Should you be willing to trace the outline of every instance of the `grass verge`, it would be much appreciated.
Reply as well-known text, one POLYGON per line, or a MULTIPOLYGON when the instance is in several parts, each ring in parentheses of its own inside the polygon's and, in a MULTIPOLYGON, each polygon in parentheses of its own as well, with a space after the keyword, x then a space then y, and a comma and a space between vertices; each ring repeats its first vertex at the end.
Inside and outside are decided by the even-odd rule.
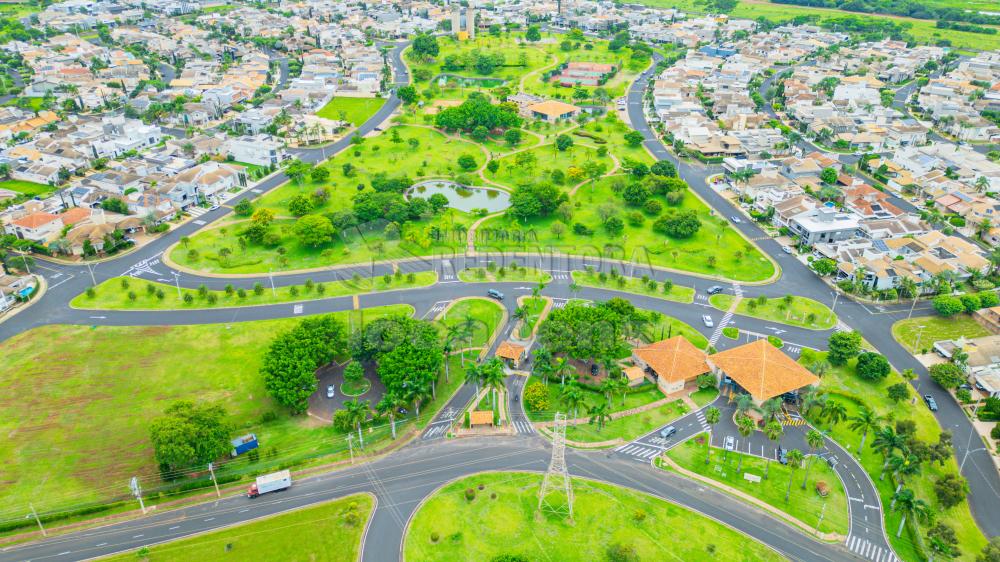
POLYGON ((695 290, 689 287, 653 281, 654 280, 644 281, 640 278, 618 276, 614 278, 606 277, 602 280, 600 274, 592 272, 580 271, 572 272, 573 281, 579 285, 583 286, 615 290, 644 295, 682 303, 693 303, 695 290))
MULTIPOLYGON (((738 304, 735 312, 742 315, 814 330, 827 330, 833 328, 836 324, 836 316, 834 312, 820 302, 805 297, 789 296, 792 298, 771 298, 764 300, 749 298, 743 298, 738 304)), ((727 294, 717 294, 709 298, 710 304, 720 310, 725 311, 729 310, 735 297, 727 294)))

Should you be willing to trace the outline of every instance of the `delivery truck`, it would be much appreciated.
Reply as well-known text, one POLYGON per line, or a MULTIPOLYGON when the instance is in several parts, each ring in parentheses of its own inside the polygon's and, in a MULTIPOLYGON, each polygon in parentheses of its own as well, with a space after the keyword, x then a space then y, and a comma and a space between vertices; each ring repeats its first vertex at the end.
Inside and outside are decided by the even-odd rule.
POLYGON ((291 487, 292 482, 289 469, 257 477, 256 481, 250 487, 247 493, 249 498, 255 498, 262 494, 270 492, 285 490, 291 487))

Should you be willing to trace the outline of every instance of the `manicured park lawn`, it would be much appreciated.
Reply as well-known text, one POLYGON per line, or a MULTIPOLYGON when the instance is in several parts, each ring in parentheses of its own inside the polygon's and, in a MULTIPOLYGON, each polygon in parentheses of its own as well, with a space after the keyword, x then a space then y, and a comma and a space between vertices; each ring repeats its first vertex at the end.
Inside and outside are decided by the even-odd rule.
POLYGON ((794 471, 789 467, 773 461, 766 470, 766 460, 758 456, 743 454, 742 472, 738 471, 740 454, 731 451, 727 456, 722 448, 709 447, 707 434, 702 434, 669 450, 666 455, 683 468, 716 481, 750 495, 785 512, 815 529, 818 523, 820 533, 836 533, 846 536, 849 529, 849 518, 848 501, 841 481, 834 471, 821 459, 808 455, 801 468, 794 471), (824 499, 816 491, 817 482, 825 482, 830 491, 824 499), (785 496, 790 477, 792 482, 789 501, 785 503, 785 496), (745 474, 761 477, 760 483, 747 480, 745 474), (806 477, 806 464, 811 464, 804 491, 801 487, 806 477), (706 464, 706 452, 710 457, 710 462, 706 464), (765 468, 768 478, 764 480, 765 468))
POLYGON ((547 302, 545 298, 537 297, 527 297, 519 304, 519 308, 523 309, 523 316, 520 322, 519 336, 522 340, 530 338, 533 330, 539 320, 547 302))
MULTIPOLYGON (((485 561, 502 554, 519 554, 533 561, 605 561, 607 548, 614 543, 635 551, 639 560, 698 560, 761 561, 782 559, 777 553, 729 528, 680 506, 623 488, 584 479, 574 479, 574 521, 572 525, 561 516, 547 513, 537 520, 535 515, 542 475, 523 473, 487 473, 469 477, 446 485, 421 506, 412 520, 405 540, 403 558, 412 562, 436 562, 485 561), (472 501, 465 499, 469 488, 476 494, 472 501), (645 517, 636 520, 640 510, 645 517)), ((559 503, 554 494, 549 501, 559 503)))
MULTIPOLYGON (((617 439, 627 442, 688 413, 689 408, 682 400, 676 400, 669 403, 661 405, 653 409, 608 421, 603 428, 598 428, 596 421, 592 423, 586 422, 573 425, 567 428, 567 439, 573 441, 597 443, 617 439)), ((580 417, 590 417, 582 411, 580 417)), ((617 404, 622 404, 619 397, 617 404)))
POLYGON ((499 304, 492 300, 484 298, 467 298, 455 302, 446 310, 439 321, 443 333, 455 326, 460 333, 464 331, 464 337, 456 340, 452 345, 452 349, 481 347, 487 344, 491 335, 498 327, 503 320, 504 310, 499 304))
MULTIPOLYGON (((790 304, 783 298, 769 298, 762 304, 752 297, 748 296, 742 299, 738 305, 735 312, 739 314, 770 321, 817 330, 826 330, 832 328, 836 325, 836 315, 825 305, 808 297, 792 296, 790 304)), ((719 310, 728 311, 735 297, 727 294, 718 294, 710 297, 709 302, 719 310)))
POLYGON ((664 283, 657 283, 656 290, 652 288, 649 282, 643 282, 641 278, 619 276, 613 279, 607 276, 602 283, 599 274, 575 270, 572 274, 574 282, 582 286, 610 289, 651 296, 677 302, 688 303, 693 302, 695 292, 693 288, 677 285, 671 285, 669 292, 664 292, 664 283))
POLYGON ((562 233, 553 233, 552 226, 557 220, 554 216, 533 219, 524 224, 506 216, 495 217, 484 222, 477 233, 477 244, 492 249, 499 247, 511 251, 557 251, 568 254, 593 255, 597 252, 602 258, 632 260, 657 266, 744 281, 769 279, 774 273, 774 265, 735 230, 712 215, 708 207, 692 192, 686 193, 677 210, 694 211, 701 222, 701 228, 689 239, 677 239, 666 236, 652 230, 653 217, 647 217, 642 226, 633 226, 626 220, 622 235, 610 236, 604 229, 596 208, 601 204, 609 202, 617 205, 622 217, 630 210, 612 190, 613 183, 624 179, 616 177, 605 177, 596 182, 584 185, 570 201, 574 208, 572 219, 562 233), (593 234, 576 234, 571 226, 579 222, 593 230, 593 234), (515 242, 513 236, 503 237, 497 235, 521 230, 527 242, 515 242))
MULTIPOLYGON (((513 189, 518 186, 532 184, 543 178, 550 177, 556 169, 568 175, 569 167, 581 168, 587 161, 603 163, 610 172, 613 164, 608 156, 600 157, 595 149, 579 145, 571 147, 564 151, 557 150, 553 144, 523 150, 498 159, 499 167, 496 173, 487 171, 484 174, 487 179, 513 189), (534 159, 527 162, 519 160, 527 157, 534 159)), ((577 183, 567 178, 562 186, 566 189, 570 189, 577 183)))
POLYGON ((377 112, 386 101, 381 98, 360 98, 336 96, 317 112, 318 116, 326 119, 347 121, 356 127, 363 123, 377 112))
MULTIPOLYGON (((259 373, 262 356, 274 335, 295 325, 299 319, 289 319, 210 325, 128 327, 49 325, 24 332, 0 344, 4 367, 0 371, 0 431, 6 438, 0 450, 0 473, 6 485, 0 488, 0 505, 20 506, 32 501, 40 512, 114 498, 126 491, 128 478, 140 475, 144 487, 153 492, 160 483, 148 438, 149 422, 176 400, 187 399, 223 404, 238 432, 256 432, 262 445, 261 464, 272 450, 277 461, 290 462, 337 452, 346 447, 341 436, 328 424, 318 424, 305 416, 291 417, 271 401, 259 373)), ((388 314, 411 314, 409 304, 337 313, 346 323, 349 314, 354 328, 388 314)))
POLYGON ((190 538, 177 540, 106 558, 107 561, 147 561, 196 562, 233 558, 248 562, 282 560, 316 560, 352 562, 358 559, 362 537, 374 505, 372 497, 366 494, 358 494, 314 506, 292 511, 190 538))
MULTIPOLYGON (((622 394, 617 392, 613 394, 609 412, 615 412, 643 406, 664 398, 664 394, 654 385, 648 382, 637 387, 630 388, 623 399, 622 394)), ((549 408, 545 411, 535 411, 527 410, 528 418, 537 421, 547 421, 552 420, 555 412, 566 412, 571 419, 574 413, 567 410, 568 406, 561 397, 563 386, 558 377, 550 376, 547 384, 543 383, 542 377, 532 375, 526 386, 534 383, 545 384, 549 399, 549 408)), ((584 400, 578 405, 577 418, 586 418, 588 409, 592 406, 606 403, 605 395, 594 387, 580 385, 584 400)), ((595 440, 604 440, 614 438, 609 437, 595 440)))
POLYGON ((519 267, 515 270, 508 267, 501 272, 499 268, 494 268, 492 272, 487 268, 469 268, 461 270, 458 274, 459 279, 465 282, 516 282, 521 281, 539 283, 547 283, 551 281, 551 275, 547 272, 535 268, 519 267))
POLYGON ((437 281, 436 272, 414 272, 412 281, 406 276, 365 278, 314 284, 311 289, 305 285, 279 287, 273 292, 269 285, 261 284, 259 296, 248 281, 234 280, 234 292, 208 290, 203 298, 197 289, 180 288, 181 295, 190 294, 193 300, 189 303, 179 297, 176 286, 155 282, 124 278, 107 279, 95 288, 95 296, 91 297, 84 293, 71 300, 71 307, 86 309, 163 310, 253 306, 312 300, 381 291, 430 286, 437 281), (122 279, 127 279, 129 284, 126 289, 122 284, 122 279), (244 297, 239 295, 239 288, 245 291, 244 297), (136 297, 133 301, 130 297, 130 293, 136 297), (213 303, 209 294, 217 300, 213 303))
POLYGON ((696 347, 700 349, 706 349, 708 346, 708 338, 696 329, 684 322, 672 317, 655 312, 656 315, 648 326, 643 327, 642 331, 643 339, 650 343, 676 336, 683 336, 687 339, 696 347))
POLYGON ((717 388, 711 386, 710 388, 700 389, 692 393, 690 397, 699 407, 703 407, 716 399, 719 393, 717 388))
POLYGON ((892 333, 895 339, 912 353, 921 353, 925 350, 930 350, 935 341, 946 340, 956 340, 961 337, 968 339, 982 337, 990 335, 988 331, 975 321, 971 316, 964 314, 959 314, 953 317, 929 316, 900 320, 893 324, 892 333))
MULTIPOLYGON (((854 359, 845 366, 831 368, 822 376, 820 388, 829 393, 830 399, 842 403, 845 407, 849 419, 857 414, 860 405, 866 405, 885 419, 889 415, 893 421, 912 420, 916 425, 915 437, 930 443, 937 442, 941 429, 934 417, 919 398, 915 405, 907 401, 894 403, 887 396, 887 387, 904 379, 894 371, 887 378, 875 383, 862 380, 854 372, 854 359)), ((937 520, 945 522, 955 529, 965 560, 973 560, 986 541, 973 520, 966 501, 945 511, 939 506, 933 487, 934 482, 944 474, 957 472, 957 463, 950 455, 942 467, 937 463, 923 463, 919 475, 910 476, 906 481, 906 486, 914 491, 915 496, 927 502, 937 513, 937 520)), ((869 433, 865 450, 859 455, 859 461, 874 481, 884 506, 888 506, 896 488, 891 475, 880 481, 883 458, 869 446, 874 440, 869 433)), ((844 448, 857 456, 862 434, 850 429, 850 422, 844 422, 834 425, 817 417, 818 407, 806 417, 818 429, 825 431, 844 448)), ((915 549, 916 538, 912 534, 910 522, 899 540, 895 536, 901 517, 898 512, 887 511, 885 518, 886 531, 898 555, 905 560, 921 558, 915 549)), ((807 366, 825 358, 825 354, 804 348, 799 362, 807 366)), ((926 528, 921 526, 921 533, 926 533, 926 528)))
POLYGON ((53 191, 53 187, 43 184, 28 181, 8 179, 0 182, 0 189, 5 189, 21 193, 30 197, 39 196, 43 196, 53 191))

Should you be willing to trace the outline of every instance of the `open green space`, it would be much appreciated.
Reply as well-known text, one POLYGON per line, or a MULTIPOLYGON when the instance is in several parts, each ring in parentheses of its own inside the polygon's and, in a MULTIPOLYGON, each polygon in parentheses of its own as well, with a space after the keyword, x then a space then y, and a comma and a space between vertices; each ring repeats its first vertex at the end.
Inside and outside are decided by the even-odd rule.
POLYGON ((921 353, 925 350, 930 350, 935 341, 946 340, 956 340, 962 337, 967 339, 987 336, 991 334, 970 316, 965 314, 960 314, 952 317, 930 316, 900 320, 893 324, 892 333, 895 339, 912 353, 921 353))
POLYGON ((519 310, 523 313, 520 319, 518 336, 522 339, 526 339, 530 338, 533 331, 539 320, 547 302, 546 299, 539 297, 527 297, 520 303, 519 310))
POLYGON ((5 17, 12 17, 21 18, 40 11, 44 8, 38 4, 27 2, 9 2, 0 4, 0 16, 5 17))
POLYGON ((336 96, 315 113, 320 117, 332 120, 340 120, 345 121, 356 127, 368 120, 384 105, 385 100, 381 98, 368 98, 336 96))
MULTIPOLYGON (((274 335, 296 325, 298 318, 225 324, 129 327, 48 325, 24 332, 0 344, 4 365, 0 372, 0 429, 6 440, 0 450, 0 505, 19 510, 32 501, 40 513, 123 496, 130 476, 139 475, 155 502, 159 477, 149 439, 149 423, 175 401, 184 399, 223 405, 237 433, 256 432, 261 444, 260 465, 240 463, 223 470, 264 470, 264 462, 291 464, 347 450, 342 436, 329 424, 320 424, 308 416, 292 416, 273 402, 259 373, 262 358, 274 335)), ((413 312, 409 304, 335 313, 355 329, 377 318, 413 312)), ((368 439, 373 442, 388 434, 388 428, 378 428, 368 439)))
POLYGON ((40 196, 45 196, 52 192, 54 188, 50 186, 33 182, 20 180, 7 179, 0 181, 0 189, 5 189, 21 193, 29 197, 40 196))
POLYGON ((835 533, 846 536, 850 526, 848 500, 842 483, 837 475, 824 460, 813 456, 807 456, 801 468, 793 471, 789 466, 772 461, 767 468, 765 459, 758 456, 735 452, 729 452, 709 445, 707 434, 702 434, 669 450, 666 455, 681 467, 744 493, 775 507, 807 525, 821 533, 835 533), (817 491, 817 485, 821 481, 828 489, 827 497, 822 497, 817 491), (747 474, 760 477, 760 483, 745 479, 747 474), (784 499, 791 478, 792 483, 788 501, 784 499), (738 470, 739 466, 742 455, 742 471, 738 470))
POLYGON ((645 411, 607 421, 602 428, 598 427, 596 421, 579 423, 567 427, 566 439, 572 441, 595 443, 619 439, 625 443, 647 433, 654 428, 662 426, 688 413, 690 409, 683 401, 678 399, 645 411))
POLYGON ((381 291, 430 286, 437 281, 436 272, 414 272, 411 280, 409 275, 370 278, 320 283, 310 285, 278 287, 274 290, 268 285, 261 284, 255 291, 255 285, 237 280, 232 291, 220 290, 204 290, 181 288, 179 297, 177 287, 163 283, 126 278, 115 278, 104 281, 94 288, 94 297, 82 292, 69 303, 75 308, 100 310, 166 310, 253 306, 312 300, 381 291), (122 279, 128 280, 128 287, 122 285, 122 279), (190 295, 190 302, 185 296, 190 295))
POLYGON ((684 337, 696 347, 703 350, 708 348, 708 338, 696 329, 686 323, 675 318, 657 313, 658 314, 649 325, 642 328, 642 337, 646 342, 651 343, 679 335, 684 337))
POLYGON ((551 275, 547 272, 535 268, 519 267, 515 270, 508 267, 502 269, 495 267, 493 268, 469 268, 461 270, 458 274, 459 279, 465 282, 515 282, 519 281, 549 283, 552 279, 551 275))
MULTIPOLYGON (((937 443, 941 428, 932 414, 919 398, 914 405, 910 401, 894 402, 888 397, 887 387, 904 381, 896 371, 884 379, 874 382, 863 380, 855 374, 856 359, 851 359, 846 366, 827 368, 821 379, 820 389, 828 393, 829 399, 844 406, 848 420, 856 416, 861 406, 865 406, 881 417, 883 425, 892 425, 905 420, 915 423, 914 437, 926 443, 937 443)), ((915 497, 926 501, 936 514, 935 520, 943 522, 954 528, 963 556, 959 559, 971 561, 986 543, 986 539, 981 533, 971 515, 966 501, 947 509, 941 506, 934 491, 934 484, 943 474, 958 473, 957 464, 953 456, 949 455, 942 463, 923 462, 919 473, 906 478, 905 485, 914 492, 915 497)), ((870 431, 864 450, 859 452, 861 433, 852 429, 849 421, 832 424, 828 419, 821 417, 819 408, 814 408, 806 416, 812 425, 825 432, 856 457, 873 480, 880 495, 883 506, 890 505, 896 485, 891 474, 880 480, 884 458, 870 446, 874 439, 870 431)), ((895 535, 901 520, 900 512, 885 510, 885 526, 889 539, 900 558, 906 560, 926 558, 919 553, 917 545, 928 529, 921 525, 921 538, 913 534, 912 518, 908 518, 902 537, 897 539, 895 535)), ((826 353, 803 349, 799 362, 809 367, 825 360, 826 353)))
MULTIPOLYGON (((630 212, 613 189, 616 182, 625 182, 624 177, 605 177, 582 186, 570 200, 573 211, 571 221, 554 231, 553 224, 563 221, 553 216, 534 218, 523 223, 506 215, 487 219, 477 231, 477 244, 492 249, 500 248, 509 251, 535 252, 553 250, 568 254, 589 255, 598 252, 602 258, 641 262, 657 266, 742 281, 758 281, 769 279, 774 273, 774 264, 729 225, 728 221, 721 220, 691 191, 686 192, 678 206, 665 208, 680 211, 693 211, 702 225, 690 238, 671 238, 653 230, 651 225, 656 219, 647 215, 641 225, 635 226, 625 219, 622 233, 612 236, 603 227, 597 208, 603 203, 615 204, 620 218, 630 212), (578 223, 587 226, 593 234, 577 234, 572 227, 578 223), (528 242, 515 242, 513 236, 503 237, 515 231, 520 231, 528 242)), ((653 200, 663 200, 663 196, 652 196, 653 200)))
MULTIPOLYGON (((548 421, 553 419, 554 413, 559 411, 568 413, 568 417, 573 418, 573 412, 568 410, 570 406, 562 397, 563 386, 559 377, 550 375, 546 384, 540 376, 532 375, 525 387, 537 382, 545 385, 548 395, 549 410, 543 411, 535 411, 525 408, 529 418, 535 421, 548 421)), ((621 411, 639 407, 663 399, 664 395, 654 384, 647 382, 639 386, 627 388, 624 398, 620 392, 615 392, 609 405, 609 413, 621 411)), ((606 397, 596 386, 586 385, 580 385, 582 399, 577 408, 576 414, 578 418, 586 418, 589 408, 606 403, 606 397)), ((600 441, 614 438, 608 437, 595 440, 600 441)))
POLYGON ((41 97, 16 97, 9 100, 2 105, 7 106, 11 106, 24 107, 27 111, 37 112, 41 111, 45 100, 41 97))
POLYGON ((717 387, 712 387, 708 388, 700 389, 691 394, 690 397, 696 404, 700 408, 712 402, 717 398, 719 393, 717 387))
MULTIPOLYGON (((412 519, 405 539, 403 556, 404 560, 425 562, 486 561, 503 554, 522 555, 528 560, 577 561, 608 561, 608 550, 614 546, 636 553, 634 558, 610 558, 616 560, 693 560, 712 559, 753 562, 783 559, 777 553, 730 528, 684 508, 657 498, 611 485, 583 479, 573 479, 574 501, 574 520, 572 524, 562 516, 546 512, 539 518, 534 517, 542 475, 523 473, 485 473, 446 484, 423 504, 412 519), (467 500, 470 489, 474 499, 467 500)), ((561 505, 560 500, 553 495, 549 502, 561 505)))
POLYGON ((236 558, 245 562, 283 560, 315 560, 351 562, 359 559, 361 540, 374 505, 372 497, 366 494, 356 494, 315 506, 295 510, 189 538, 172 541, 101 559, 111 562, 126 560, 188 562, 200 562, 225 558, 236 558))
MULTIPOLYGON (((836 316, 830 308, 820 302, 804 297, 792 295, 790 299, 780 298, 770 298, 763 301, 750 297, 742 298, 736 308, 735 313, 765 320, 816 330, 825 330, 833 328, 836 324, 836 316)), ((709 302, 716 308, 723 311, 729 311, 735 297, 727 294, 718 294, 710 297, 709 302)))
MULTIPOLYGON (((553 144, 524 150, 498 159, 499 169, 495 173, 487 171, 483 174, 491 181, 512 188, 537 182, 540 177, 550 177, 557 169, 568 177, 570 167, 581 169, 585 162, 591 161, 604 164, 609 171, 614 165, 608 156, 600 157, 595 149, 585 146, 574 146, 564 151, 559 151, 553 144)), ((566 179, 564 183, 567 190, 579 182, 566 179)))
POLYGON ((653 281, 644 281, 640 278, 620 276, 613 278, 606 276, 603 281, 597 272, 575 271, 572 274, 574 282, 582 286, 610 289, 660 298, 676 302, 693 303, 695 292, 693 288, 671 284, 668 291, 664 291, 665 285, 657 281, 655 290, 652 286, 653 281))
POLYGON ((455 338, 455 342, 451 344, 453 349, 482 347, 488 344, 491 335, 500 325, 504 316, 504 309, 495 301, 485 298, 466 298, 457 301, 447 308, 439 321, 443 332, 450 332, 455 338))

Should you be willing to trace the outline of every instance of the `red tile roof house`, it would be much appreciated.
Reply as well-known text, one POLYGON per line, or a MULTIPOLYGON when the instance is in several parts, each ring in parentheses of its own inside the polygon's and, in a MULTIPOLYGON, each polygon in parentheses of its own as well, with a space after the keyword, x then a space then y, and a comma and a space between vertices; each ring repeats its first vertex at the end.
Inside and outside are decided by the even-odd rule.
POLYGON ((55 215, 43 212, 38 212, 12 221, 13 230, 15 235, 19 238, 30 240, 40 243, 44 243, 58 236, 64 224, 60 216, 55 215))

